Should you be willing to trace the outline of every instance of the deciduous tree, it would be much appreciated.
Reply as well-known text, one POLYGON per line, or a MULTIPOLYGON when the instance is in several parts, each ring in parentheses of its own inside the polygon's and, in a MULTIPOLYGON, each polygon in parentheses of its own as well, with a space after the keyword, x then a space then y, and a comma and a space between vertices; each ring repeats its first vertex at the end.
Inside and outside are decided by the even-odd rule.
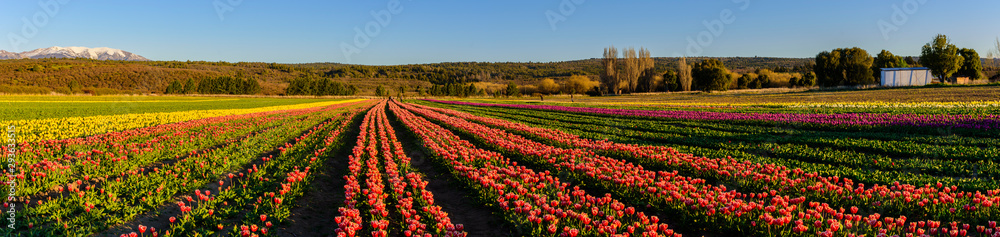
POLYGON ((509 97, 516 97, 520 96, 520 91, 516 83, 512 82, 509 82, 506 88, 506 95, 509 97))
POLYGON ((876 84, 876 80, 873 76, 872 69, 873 59, 865 50, 855 47, 853 48, 839 48, 832 51, 826 51, 819 53, 816 57, 816 64, 814 68, 818 81, 821 86, 862 85, 876 84))
POLYGON ((960 69, 963 58, 958 53, 958 49, 955 45, 951 44, 947 37, 942 34, 938 34, 931 42, 924 45, 919 60, 920 64, 931 69, 932 73, 942 81, 948 80, 952 75, 960 69))
POLYGON ((682 91, 690 91, 692 86, 693 80, 691 73, 691 67, 686 62, 686 57, 683 57, 678 60, 677 66, 678 72, 677 72, 680 85, 682 91))
POLYGON ((754 73, 756 75, 749 85, 750 88, 755 89, 759 89, 763 88, 770 87, 772 83, 772 76, 775 74, 771 70, 767 69, 756 69, 754 73))
POLYGON ((816 77, 815 73, 811 72, 808 72, 803 74, 803 76, 798 82, 796 86, 805 87, 811 87, 815 85, 816 83, 816 77))
POLYGON ((973 49, 965 48, 959 49, 959 55, 961 55, 963 59, 962 65, 957 72, 957 74, 968 77, 972 80, 976 80, 984 78, 983 71, 983 66, 979 54, 973 49))
POLYGON ((637 84, 638 79, 641 74, 642 70, 642 66, 641 61, 638 57, 634 48, 630 47, 624 49, 622 55, 623 59, 621 71, 619 72, 619 76, 624 84, 626 92, 630 93, 635 91, 637 84))
POLYGON ((664 90, 669 91, 680 91, 681 87, 677 72, 673 70, 667 70, 662 76, 664 84, 664 90))
POLYGON ((695 63, 691 71, 697 88, 707 92, 716 91, 723 91, 727 90, 733 78, 722 62, 716 59, 708 59, 699 63, 695 63))
POLYGON ((600 76, 602 91, 608 93, 613 93, 617 94, 617 89, 620 82, 618 76, 618 54, 617 50, 614 46, 610 46, 612 47, 605 48, 602 60, 602 73, 600 76))
POLYGON ((564 92, 571 94, 582 94, 592 90, 600 84, 592 80, 586 76, 578 75, 574 75, 567 79, 564 85, 564 92))
POLYGON ((910 67, 901 56, 897 56, 886 50, 883 50, 874 58, 872 68, 874 78, 881 78, 881 68, 893 68, 910 67))
POLYGON ((751 83, 756 80, 756 77, 751 74, 751 73, 747 73, 742 75, 737 79, 737 88, 740 89, 746 89, 750 88, 751 83))
POLYGON ((656 90, 659 76, 654 71, 655 62, 652 58, 649 50, 644 48, 639 48, 638 55, 640 74, 637 88, 641 86, 643 92, 650 92, 656 90))
POLYGON ((537 91, 542 94, 557 94, 559 91, 559 86, 554 80, 550 78, 540 80, 536 85, 537 91))

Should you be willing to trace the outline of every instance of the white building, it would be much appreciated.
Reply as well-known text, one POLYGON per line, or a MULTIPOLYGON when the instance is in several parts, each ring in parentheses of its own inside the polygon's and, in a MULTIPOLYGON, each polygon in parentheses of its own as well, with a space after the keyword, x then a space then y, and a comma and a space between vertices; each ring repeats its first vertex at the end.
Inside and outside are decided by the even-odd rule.
POLYGON ((916 67, 914 68, 881 68, 881 86, 888 87, 911 86, 922 86, 931 83, 934 78, 931 73, 931 69, 924 67, 916 67))

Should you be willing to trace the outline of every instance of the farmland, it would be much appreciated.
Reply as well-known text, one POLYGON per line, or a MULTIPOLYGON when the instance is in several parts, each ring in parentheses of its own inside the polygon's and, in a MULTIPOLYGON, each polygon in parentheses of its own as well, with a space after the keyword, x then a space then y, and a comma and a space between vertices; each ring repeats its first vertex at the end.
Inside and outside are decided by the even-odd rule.
POLYGON ((5 236, 346 236, 882 236, 1000 236, 996 223, 1000 218, 1000 120, 996 86, 959 87, 754 94, 671 94, 638 96, 489 99, 313 99, 109 96, 105 97, 3 96, 3 127, 15 126, 16 144, 13 171, 2 171, 15 179, 16 189, 0 189, 0 194, 14 198, 4 208, 16 211, 0 231, 5 236))

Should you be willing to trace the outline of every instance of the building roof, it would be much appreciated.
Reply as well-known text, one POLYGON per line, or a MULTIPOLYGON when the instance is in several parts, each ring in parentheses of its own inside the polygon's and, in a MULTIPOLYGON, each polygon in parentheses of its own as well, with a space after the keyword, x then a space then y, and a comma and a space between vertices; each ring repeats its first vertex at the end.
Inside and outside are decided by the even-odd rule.
POLYGON ((912 70, 930 70, 929 68, 925 67, 911 67, 909 68, 881 68, 881 70, 886 71, 895 71, 912 70))

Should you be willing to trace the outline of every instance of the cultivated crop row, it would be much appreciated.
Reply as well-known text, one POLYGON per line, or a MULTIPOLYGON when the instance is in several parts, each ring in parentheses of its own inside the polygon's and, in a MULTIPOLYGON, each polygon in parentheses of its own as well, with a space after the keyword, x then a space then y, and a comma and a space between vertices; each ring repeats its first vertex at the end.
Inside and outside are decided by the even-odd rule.
POLYGON ((349 160, 349 175, 345 175, 346 181, 344 207, 339 208, 340 216, 334 217, 339 227, 336 231, 337 236, 396 236, 401 234, 407 236, 466 236, 463 224, 453 224, 448 215, 441 207, 436 205, 433 194, 426 189, 427 181, 410 167, 410 159, 405 155, 400 142, 396 139, 395 132, 389 124, 385 111, 386 101, 382 101, 367 113, 361 124, 361 131, 349 160))
MULTIPOLYGON (((97 175, 108 176, 103 179, 95 177, 83 177, 89 181, 79 180, 65 186, 57 186, 54 194, 48 194, 44 200, 24 200, 26 208, 20 212, 22 219, 17 224, 17 230, 26 231, 30 233, 74 235, 91 233, 118 224, 122 224, 139 214, 159 208, 165 203, 172 202, 176 195, 191 192, 217 180, 220 175, 232 170, 244 168, 259 155, 282 146, 291 146, 285 142, 293 139, 294 135, 313 130, 345 106, 335 106, 307 109, 293 119, 283 121, 281 124, 251 134, 237 142, 200 150, 152 167, 136 165, 136 167, 120 173, 97 175)), ((98 165, 109 166, 120 165, 113 162, 102 162, 98 165)), ((162 149, 167 149, 165 145, 153 146, 162 149)), ((127 156, 119 159, 127 160, 127 156)))
MULTIPOLYGON (((763 234, 770 233, 795 234, 812 228, 817 233, 856 233, 867 234, 894 233, 898 234, 911 233, 924 228, 922 223, 937 223, 955 220, 983 224, 997 217, 991 203, 998 201, 996 191, 992 190, 987 194, 977 193, 952 192, 950 187, 907 187, 898 184, 892 187, 852 188, 851 182, 834 177, 829 178, 776 166, 740 162, 730 159, 711 159, 683 154, 661 147, 626 145, 622 146, 605 141, 597 142, 575 139, 564 134, 549 137, 576 146, 586 147, 586 150, 556 148, 496 129, 472 123, 460 118, 443 115, 430 109, 406 106, 411 110, 465 132, 507 153, 523 155, 521 159, 539 165, 551 164, 552 170, 570 170, 582 179, 599 185, 637 203, 649 203, 660 208, 687 213, 690 218, 688 222, 707 222, 737 232, 763 234), (654 160, 701 175, 714 173, 714 178, 739 181, 740 187, 750 187, 746 193, 729 190, 724 186, 706 185, 703 180, 688 178, 672 173, 646 171, 640 166, 635 166, 627 162, 594 154, 593 150, 612 151, 654 160), (883 217, 877 213, 862 215, 856 206, 845 207, 842 203, 851 203, 854 197, 863 202, 881 205, 876 199, 890 199, 885 204, 896 204, 899 209, 929 206, 943 206, 950 209, 935 208, 923 213, 921 220, 906 222, 907 216, 883 217), (922 194, 930 198, 938 197, 934 201, 911 200, 922 194), (805 221, 817 221, 815 225, 804 226, 805 221), (821 201, 830 199, 841 201, 833 204, 821 201), (960 198, 968 205, 956 204, 955 200, 960 198), (956 214, 955 206, 966 208, 956 214), (906 229, 908 224, 918 228, 906 229), (804 181, 817 181, 814 185, 804 181)), ((954 221, 960 229, 950 228, 958 233, 969 230, 969 225, 954 221)), ((923 229, 938 232, 938 228, 923 229)), ((495 121, 496 125, 503 126, 503 122, 495 121)), ((518 126, 507 124, 512 129, 518 126)), ((525 131, 532 129, 521 127, 525 131)))
POLYGON ((607 195, 600 197, 593 196, 578 187, 562 181, 549 171, 537 172, 514 162, 495 152, 479 149, 467 141, 463 140, 446 129, 414 114, 396 104, 389 104, 390 109, 407 128, 421 139, 424 146, 447 165, 453 174, 468 185, 476 189, 482 201, 499 205, 505 211, 502 213, 509 222, 514 223, 523 231, 534 236, 605 236, 609 235, 680 236, 666 225, 660 222, 656 216, 649 216, 607 195))

